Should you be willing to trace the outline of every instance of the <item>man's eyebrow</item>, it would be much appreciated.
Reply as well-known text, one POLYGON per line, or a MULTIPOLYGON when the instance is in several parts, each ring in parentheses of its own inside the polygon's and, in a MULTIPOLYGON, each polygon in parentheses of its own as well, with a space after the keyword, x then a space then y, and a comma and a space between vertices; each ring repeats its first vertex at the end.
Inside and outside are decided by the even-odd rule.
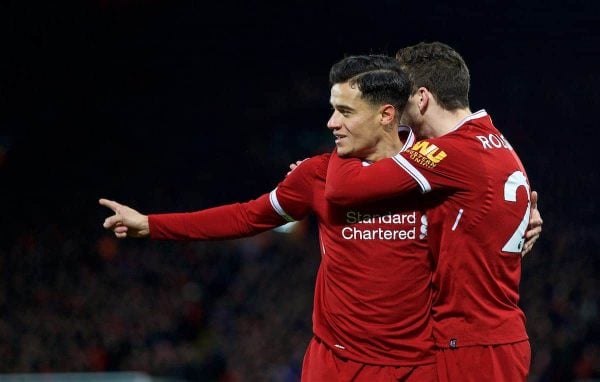
POLYGON ((351 107, 343 104, 338 104, 336 105, 332 104, 332 106, 336 109, 340 111, 352 111, 355 110, 351 107))

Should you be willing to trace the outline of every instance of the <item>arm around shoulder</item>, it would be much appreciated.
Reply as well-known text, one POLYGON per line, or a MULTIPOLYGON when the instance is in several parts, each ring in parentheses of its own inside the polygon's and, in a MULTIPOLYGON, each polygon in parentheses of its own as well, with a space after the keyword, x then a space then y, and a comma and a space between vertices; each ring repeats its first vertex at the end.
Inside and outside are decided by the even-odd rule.
POLYGON ((343 206, 350 206, 398 196, 413 190, 418 186, 412 177, 392 158, 386 158, 364 167, 362 161, 355 158, 340 158, 335 152, 329 161, 325 192, 325 198, 331 203, 343 206))

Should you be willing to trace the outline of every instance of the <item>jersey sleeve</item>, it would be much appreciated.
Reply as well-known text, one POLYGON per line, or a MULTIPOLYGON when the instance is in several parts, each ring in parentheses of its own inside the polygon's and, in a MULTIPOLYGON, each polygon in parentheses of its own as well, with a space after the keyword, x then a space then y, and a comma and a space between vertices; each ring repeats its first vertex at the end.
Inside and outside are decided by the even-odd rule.
POLYGON ((273 208, 268 193, 254 200, 244 203, 235 203, 193 212, 183 213, 153 214, 149 216, 150 235, 151 239, 168 240, 209 240, 230 239, 251 236, 267 230, 285 224, 285 219, 273 208))
POLYGON ((340 205, 351 205, 399 196, 419 188, 423 194, 437 189, 458 188, 464 183, 465 174, 473 170, 468 168, 468 163, 455 146, 453 141, 448 139, 418 141, 409 149, 393 156, 376 162, 369 166, 362 166, 360 159, 342 159, 336 154, 331 155, 327 175, 325 196, 329 202, 340 205), (451 158, 447 158, 450 152, 454 153, 451 158))
POLYGON ((194 212, 159 214, 149 214, 150 235, 151 239, 168 240, 217 240, 238 238, 251 236, 291 221, 302 220, 312 209, 312 185, 316 161, 311 158, 305 161, 281 181, 274 190, 255 199, 244 203, 237 203, 215 207, 194 212))
POLYGON ((418 185, 415 180, 398 162, 396 158, 387 158, 376 162, 369 166, 363 166, 361 160, 354 158, 342 159, 334 152, 330 157, 327 173, 325 195, 328 202, 339 205, 354 205, 397 196, 415 189, 418 185))
POLYGON ((289 221, 301 220, 311 212, 313 208, 313 203, 315 182, 319 177, 324 178, 326 171, 329 154, 325 154, 309 158, 304 161, 285 178, 270 194, 271 202, 280 215, 289 221))

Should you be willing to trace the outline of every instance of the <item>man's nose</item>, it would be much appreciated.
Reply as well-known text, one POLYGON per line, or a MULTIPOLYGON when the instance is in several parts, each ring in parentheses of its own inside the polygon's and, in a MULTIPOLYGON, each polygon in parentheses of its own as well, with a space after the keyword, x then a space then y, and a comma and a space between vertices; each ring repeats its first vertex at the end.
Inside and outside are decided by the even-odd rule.
POLYGON ((334 129, 338 129, 340 126, 339 119, 337 116, 337 111, 334 111, 329 119, 327 123, 327 127, 331 130, 334 129))

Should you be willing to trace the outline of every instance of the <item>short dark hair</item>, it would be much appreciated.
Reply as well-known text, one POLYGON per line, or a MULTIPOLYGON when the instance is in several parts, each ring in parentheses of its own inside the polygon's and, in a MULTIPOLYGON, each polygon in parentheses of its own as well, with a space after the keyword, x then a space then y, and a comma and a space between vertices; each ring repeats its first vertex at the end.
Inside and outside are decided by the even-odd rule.
POLYGON ((348 82, 352 85, 356 84, 361 92, 363 99, 372 104, 391 104, 398 110, 402 112, 408 100, 411 89, 408 77, 401 67, 398 61, 392 57, 384 55, 356 55, 346 57, 334 64, 331 68, 329 75, 330 85, 348 82))
POLYGON ((428 43, 422 42, 415 45, 403 48, 397 52, 396 57, 402 68, 407 73, 413 86, 412 93, 416 92, 419 87, 426 87, 434 96, 442 108, 452 110, 469 107, 470 74, 466 63, 458 52, 446 44, 439 42, 428 43))

